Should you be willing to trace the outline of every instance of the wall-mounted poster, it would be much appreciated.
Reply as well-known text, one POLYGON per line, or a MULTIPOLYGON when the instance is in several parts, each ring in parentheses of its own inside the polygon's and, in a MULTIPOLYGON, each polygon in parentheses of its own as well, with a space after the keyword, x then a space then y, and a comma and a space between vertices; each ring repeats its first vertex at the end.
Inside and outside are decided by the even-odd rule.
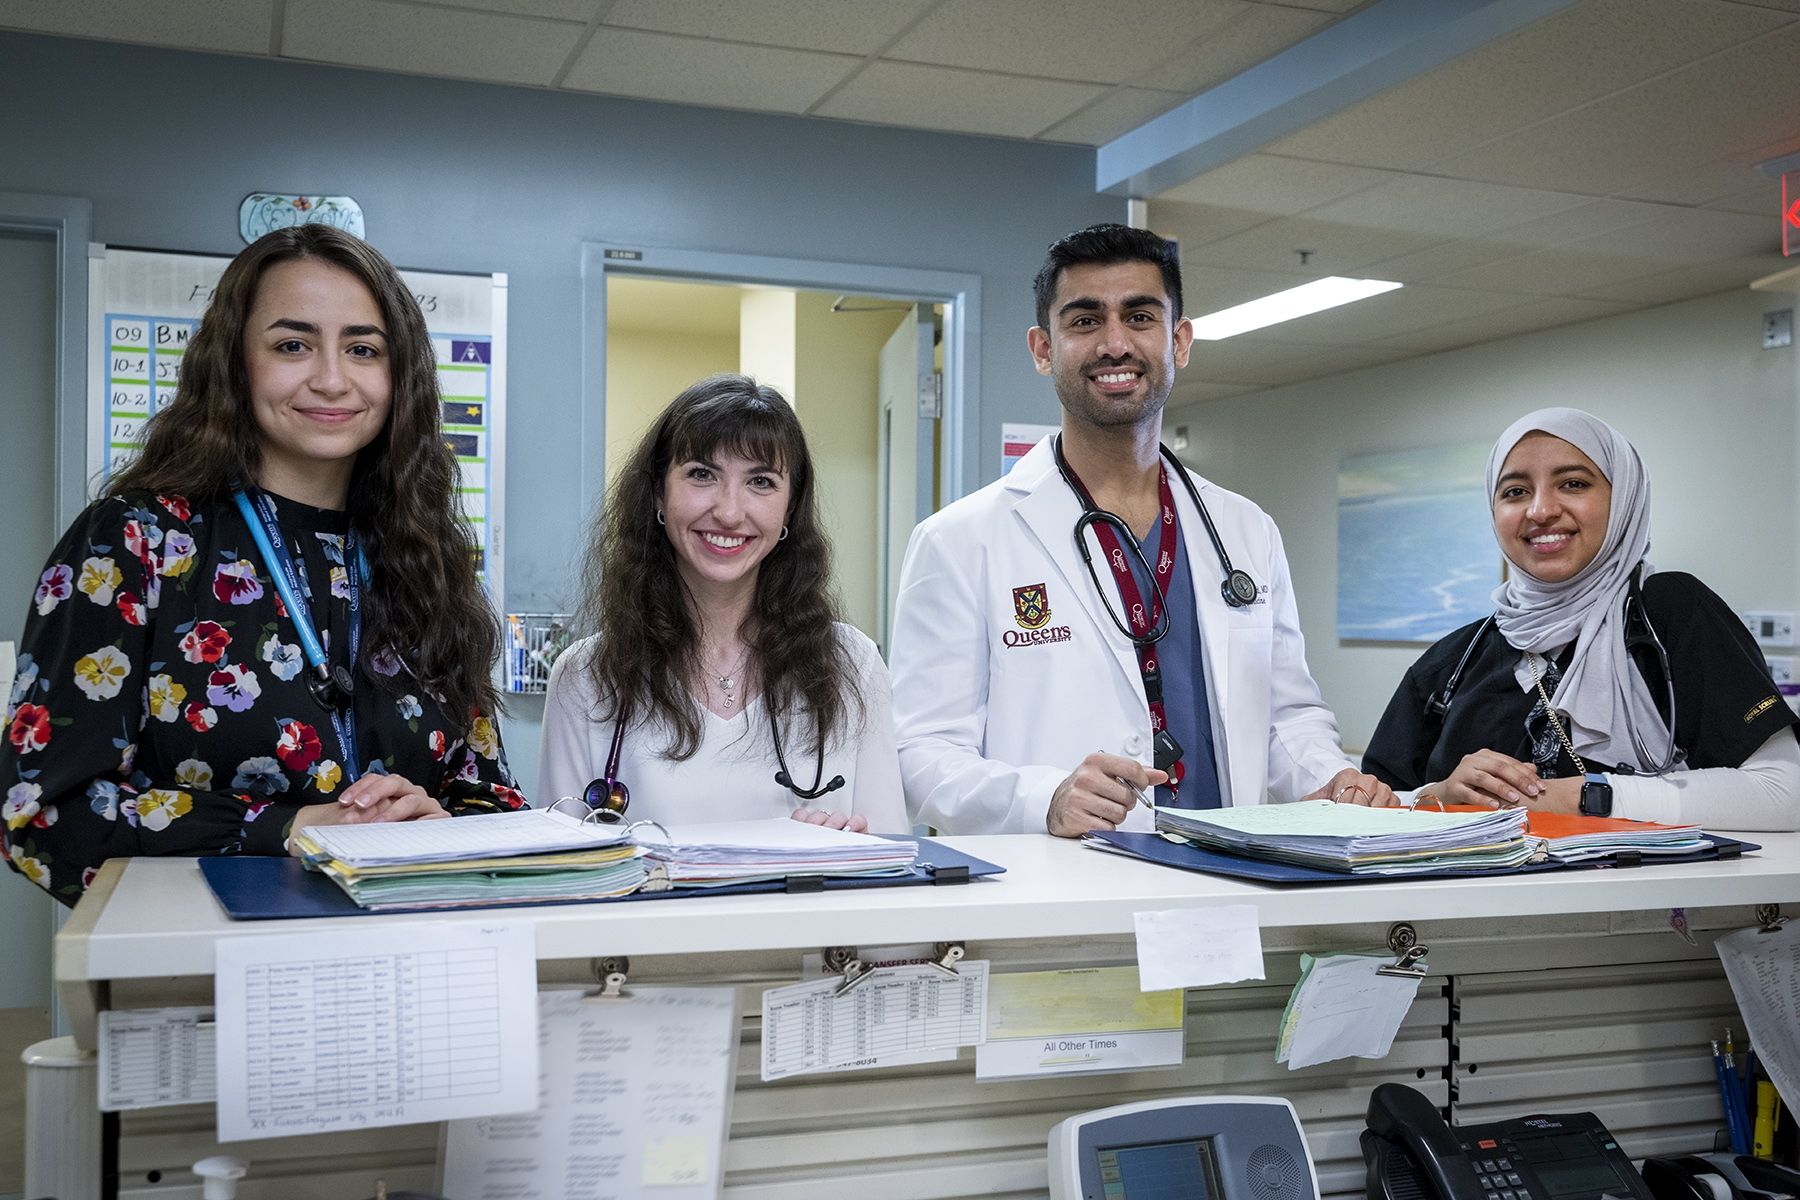
POLYGON ((1493 533, 1485 489, 1486 443, 1470 443, 1350 457, 1340 463, 1338 479, 1338 579, 1337 634, 1341 640, 1428 643, 1492 611, 1491 591, 1500 582, 1502 560, 1493 533))

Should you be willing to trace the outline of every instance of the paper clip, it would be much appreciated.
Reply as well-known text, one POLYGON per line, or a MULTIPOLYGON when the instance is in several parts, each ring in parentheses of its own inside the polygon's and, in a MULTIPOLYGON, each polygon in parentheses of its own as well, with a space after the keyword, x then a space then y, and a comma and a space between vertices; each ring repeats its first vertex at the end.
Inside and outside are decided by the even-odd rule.
POLYGON ((1762 904, 1755 907, 1754 914, 1760 934, 1777 933, 1789 919, 1781 914, 1779 904, 1762 904))
POLYGON ((596 980, 602 985, 598 989, 588 992, 583 996, 583 1000, 605 1000, 629 998, 629 994, 625 989, 629 968, 629 958, 624 956, 614 956, 592 960, 592 967, 596 980))
POLYGON ((933 952, 936 957, 929 965, 952 977, 960 977, 956 964, 965 957, 966 950, 963 942, 940 942, 934 944, 933 952))
POLYGON ((1397 955, 1395 962, 1377 968, 1377 975, 1407 978, 1423 978, 1427 972, 1425 960, 1429 948, 1419 942, 1415 928, 1408 922, 1398 922, 1390 926, 1387 939, 1388 948, 1397 955))

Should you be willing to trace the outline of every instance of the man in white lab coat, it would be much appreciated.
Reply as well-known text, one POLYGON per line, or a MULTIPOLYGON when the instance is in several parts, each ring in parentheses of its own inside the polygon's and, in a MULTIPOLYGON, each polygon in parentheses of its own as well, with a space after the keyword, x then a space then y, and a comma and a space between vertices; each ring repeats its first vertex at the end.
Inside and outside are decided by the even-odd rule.
POLYGON ((1249 501, 1180 468, 1159 454, 1160 419, 1177 369, 1187 363, 1193 332, 1183 310, 1175 248, 1150 232, 1106 224, 1072 234, 1053 245, 1036 282, 1037 323, 1026 336, 1037 371, 1053 380, 1062 408, 1062 438, 1040 441, 1005 477, 928 518, 914 530, 901 576, 891 660, 900 761, 910 814, 944 833, 1044 832, 1073 837, 1095 830, 1151 828, 1142 796, 1153 787, 1157 803, 1196 808, 1388 790, 1345 758, 1334 719, 1309 673, 1280 535, 1270 518, 1249 501))

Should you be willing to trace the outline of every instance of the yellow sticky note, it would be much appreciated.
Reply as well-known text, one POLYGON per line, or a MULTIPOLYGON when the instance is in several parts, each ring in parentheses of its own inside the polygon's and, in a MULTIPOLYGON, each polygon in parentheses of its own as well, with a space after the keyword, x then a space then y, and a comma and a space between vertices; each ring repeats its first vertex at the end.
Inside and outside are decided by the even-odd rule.
POLYGON ((704 1182, 708 1156, 706 1139, 700 1136, 686 1135, 652 1140, 646 1144, 643 1159, 643 1186, 695 1185, 704 1182))

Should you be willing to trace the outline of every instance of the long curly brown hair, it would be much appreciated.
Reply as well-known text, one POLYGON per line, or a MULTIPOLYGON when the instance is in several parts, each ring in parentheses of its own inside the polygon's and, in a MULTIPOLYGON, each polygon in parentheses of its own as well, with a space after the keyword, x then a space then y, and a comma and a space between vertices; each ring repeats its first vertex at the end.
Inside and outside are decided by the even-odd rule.
POLYGON ((818 514, 813 465, 798 418, 779 392, 743 375, 720 374, 691 385, 659 415, 614 480, 586 556, 583 625, 601 635, 589 668, 603 707, 596 720, 650 719, 674 733, 664 755, 682 761, 697 752, 701 738, 701 709, 687 684, 700 676, 700 622, 678 570, 675 549, 655 516, 671 466, 728 452, 780 468, 788 475, 790 503, 786 535, 760 564, 743 636, 770 711, 786 715, 806 710, 813 721, 803 748, 809 753, 863 715, 862 695, 851 656, 836 632, 837 604, 830 588, 832 553, 818 514))
MULTIPOLYGON (((457 463, 439 431, 441 407, 435 354, 418 303, 390 263, 367 242, 329 226, 310 223, 269 233, 242 251, 226 268, 187 349, 175 400, 148 421, 140 454, 106 486, 108 496, 143 490, 214 503, 259 478, 264 447, 251 405, 244 332, 263 273, 275 263, 311 258, 348 271, 366 286, 380 309, 389 349, 391 400, 389 416, 378 436, 356 456, 347 500, 348 517, 364 546, 372 573, 364 607, 363 659, 389 655, 407 664, 423 686, 441 698, 450 714, 495 713, 499 704, 490 673, 498 650, 498 621, 478 586, 475 538, 456 506, 457 463)), ((365 672, 385 687, 403 686, 379 672, 365 672)))

